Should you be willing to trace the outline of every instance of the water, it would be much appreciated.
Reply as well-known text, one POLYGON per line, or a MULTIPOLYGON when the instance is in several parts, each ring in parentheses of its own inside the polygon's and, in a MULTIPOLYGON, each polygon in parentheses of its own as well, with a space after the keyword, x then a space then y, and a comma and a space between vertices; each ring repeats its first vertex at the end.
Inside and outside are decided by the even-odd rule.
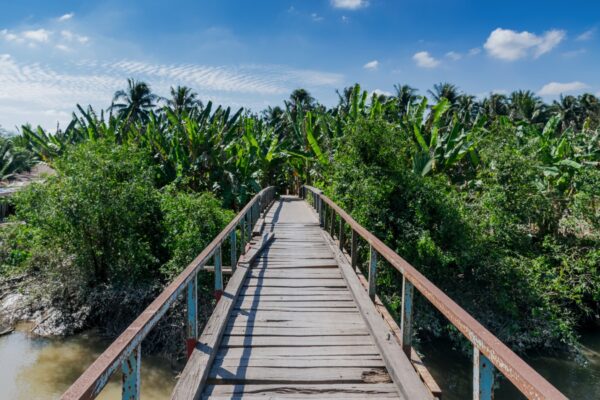
MULTIPOLYGON (((98 356, 107 347, 108 343, 99 339, 93 332, 62 339, 50 339, 35 337, 28 334, 27 326, 21 325, 14 333, 0 337, 0 400, 10 400, 31 399, 42 400, 57 399, 98 356)), ((176 382, 175 375, 167 361, 158 357, 142 357, 142 398, 151 400, 168 399, 176 382)), ((116 373, 98 398, 103 400, 114 399, 121 399, 121 373, 116 373)))
MULTIPOLYGON (((93 361, 109 344, 100 339, 92 332, 63 339, 47 339, 30 336, 26 325, 21 325, 17 331, 0 338, 0 400, 36 399, 40 400, 57 399, 93 361)), ((582 336, 582 351, 588 360, 586 366, 564 356, 532 356, 525 359, 528 363, 571 399, 590 400, 600 400, 600 333, 582 336)), ((445 400, 471 399, 471 361, 453 349, 446 340, 427 343, 424 361, 443 390, 445 400)), ((166 360, 158 357, 142 357, 142 398, 146 400, 168 399, 176 381, 175 374, 166 360)), ((120 373, 116 373, 98 399, 121 399, 120 373)), ((509 381, 503 381, 495 394, 495 400, 514 400, 522 398, 509 381)))
MULTIPOLYGON (((564 394, 571 399, 586 400, 600 400, 600 332, 583 335, 581 339, 582 347, 582 352, 587 360, 585 363, 574 360, 567 354, 550 356, 546 355, 534 355, 524 358, 526 362, 564 394)), ((472 395, 472 361, 461 353, 452 349, 450 342, 439 340, 424 346, 424 362, 442 389, 444 400, 470 399, 472 395)), ((502 379, 499 386, 495 391, 495 400, 516 400, 524 398, 508 380, 502 379)))

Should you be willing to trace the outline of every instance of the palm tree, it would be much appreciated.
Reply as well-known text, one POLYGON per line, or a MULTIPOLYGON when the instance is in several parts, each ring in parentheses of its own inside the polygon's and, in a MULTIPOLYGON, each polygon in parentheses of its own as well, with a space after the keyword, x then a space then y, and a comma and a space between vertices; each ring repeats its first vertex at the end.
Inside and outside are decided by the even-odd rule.
POLYGON ((554 100, 552 105, 550 107, 551 112, 561 117, 562 130, 566 129, 570 127, 575 128, 580 125, 582 114, 578 100, 575 96, 570 95, 564 96, 561 94, 558 101, 554 100))
POLYGON ((471 95, 462 94, 458 96, 456 103, 456 111, 459 119, 465 124, 470 125, 477 117, 480 111, 480 104, 476 101, 475 96, 471 95))
POLYGON ((578 101, 580 105, 580 110, 582 113, 582 124, 588 121, 590 125, 590 128, 595 129, 600 125, 600 104, 599 99, 595 96, 589 93, 586 93, 579 96, 578 101))
POLYGON ((192 89, 186 86, 177 86, 176 88, 172 87, 170 89, 171 98, 167 100, 167 105, 172 109, 175 114, 180 115, 183 113, 188 113, 192 110, 198 107, 198 108, 202 109, 203 105, 201 101, 197 99, 197 93, 193 92, 192 89))
POLYGON ((128 78, 128 88, 125 90, 120 90, 114 93, 113 102, 109 109, 117 111, 118 117, 125 121, 125 124, 129 124, 132 121, 139 121, 146 122, 150 111, 155 107, 155 103, 159 97, 151 92, 149 85, 141 81, 137 81, 132 78, 128 78))
POLYGON ((397 111, 400 116, 405 115, 408 109, 414 105, 417 101, 418 97, 416 94, 418 90, 408 85, 400 85, 398 84, 394 86, 396 93, 395 97, 397 105, 397 111))
POLYGON ((482 113, 488 117, 488 120, 492 120, 500 116, 508 116, 509 114, 508 99, 506 95, 497 93, 491 93, 490 96, 482 100, 480 108, 482 113))
POLYGON ((545 106, 540 97, 537 96, 532 92, 528 90, 524 91, 520 90, 511 93, 509 97, 509 101, 510 115, 511 119, 523 121, 530 123, 544 123, 545 115, 545 106))
POLYGON ((315 104, 315 99, 306 89, 300 88, 294 90, 290 95, 289 103, 292 111, 297 111, 295 110, 301 109, 305 111, 308 111, 314 108, 315 104))
POLYGON ((442 82, 434 85, 433 90, 428 90, 429 95, 434 99, 436 103, 440 102, 443 98, 447 99, 452 107, 456 105, 460 94, 458 87, 456 85, 446 82, 442 82))

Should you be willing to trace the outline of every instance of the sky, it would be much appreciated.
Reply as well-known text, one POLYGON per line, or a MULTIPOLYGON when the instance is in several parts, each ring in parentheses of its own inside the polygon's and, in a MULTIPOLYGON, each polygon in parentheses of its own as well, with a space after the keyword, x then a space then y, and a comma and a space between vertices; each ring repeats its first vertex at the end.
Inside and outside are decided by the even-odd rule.
POLYGON ((423 94, 435 84, 443 81, 454 83, 463 91, 482 97, 492 92, 505 93, 519 89, 531 90, 551 102, 561 94, 600 93, 600 2, 593 0, 521 0, 489 1, 444 0, 224 0, 204 1, 194 0, 142 1, 0 0, 0 127, 13 132, 25 122, 51 129, 68 124, 76 104, 102 109, 109 106, 115 91, 124 88, 129 77, 146 81, 155 93, 167 97, 170 86, 185 85, 192 87, 202 99, 234 107, 245 107, 257 112, 269 106, 280 105, 293 89, 306 88, 321 102, 330 106, 337 103, 336 90, 357 83, 370 92, 393 93, 395 84, 410 84, 423 94))

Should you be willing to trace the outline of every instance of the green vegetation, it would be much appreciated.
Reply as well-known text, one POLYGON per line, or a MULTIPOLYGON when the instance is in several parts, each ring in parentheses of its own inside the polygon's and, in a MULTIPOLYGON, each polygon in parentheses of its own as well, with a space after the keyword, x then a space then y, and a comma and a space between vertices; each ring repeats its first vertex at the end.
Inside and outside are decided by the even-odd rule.
MULTIPOLYGON (((164 284, 183 268, 260 188, 269 185, 294 190, 304 181, 320 187, 360 222, 398 252, 513 348, 555 347, 575 344, 577 330, 597 320, 600 308, 600 104, 594 95, 567 96, 547 106, 531 92, 517 91, 508 96, 493 94, 480 101, 447 83, 436 85, 427 98, 405 84, 396 86, 396 96, 370 95, 357 85, 339 92, 339 104, 331 109, 320 104, 305 90, 295 90, 283 107, 270 107, 259 115, 202 103, 188 87, 173 88, 168 101, 154 96, 146 84, 129 80, 128 90, 116 93, 113 105, 101 113, 79 107, 68 127, 53 133, 24 125, 20 141, 37 159, 44 160, 58 170, 57 176, 23 191, 15 199, 18 219, 27 223, 1 230, 0 272, 30 271, 76 290, 123 285, 164 284)), ((421 303, 416 320, 422 333, 454 335, 454 331, 429 307, 421 303)), ((388 267, 379 277, 378 288, 392 311, 398 310, 400 277, 388 267)))

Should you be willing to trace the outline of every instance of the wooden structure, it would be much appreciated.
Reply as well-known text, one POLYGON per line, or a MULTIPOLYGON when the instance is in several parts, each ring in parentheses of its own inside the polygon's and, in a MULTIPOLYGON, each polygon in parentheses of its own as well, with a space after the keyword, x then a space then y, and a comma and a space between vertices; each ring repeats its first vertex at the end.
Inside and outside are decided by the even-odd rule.
POLYGON ((188 315, 188 362, 172 394, 172 399, 305 398, 377 398, 422 399, 440 398, 443 394, 411 346, 413 296, 419 292, 471 341, 474 349, 473 399, 492 399, 495 371, 504 374, 528 399, 564 399, 566 398, 414 268, 367 231, 317 189, 304 185, 300 197, 285 196, 273 203, 274 189, 268 188, 259 193, 225 229, 71 387, 62 399, 91 399, 98 394, 110 376, 119 366, 123 371, 123 399, 139 399, 140 342, 179 294, 186 291, 188 315), (376 294, 377 270, 383 259, 403 275, 401 323, 399 327, 376 294), (214 272, 217 306, 200 335, 197 326, 196 273, 209 269, 214 272), (231 277, 224 289, 221 247, 226 238, 231 242, 231 277), (360 271, 358 249, 367 245, 369 250, 365 277, 360 271), (212 257, 215 266, 205 266, 212 257))

